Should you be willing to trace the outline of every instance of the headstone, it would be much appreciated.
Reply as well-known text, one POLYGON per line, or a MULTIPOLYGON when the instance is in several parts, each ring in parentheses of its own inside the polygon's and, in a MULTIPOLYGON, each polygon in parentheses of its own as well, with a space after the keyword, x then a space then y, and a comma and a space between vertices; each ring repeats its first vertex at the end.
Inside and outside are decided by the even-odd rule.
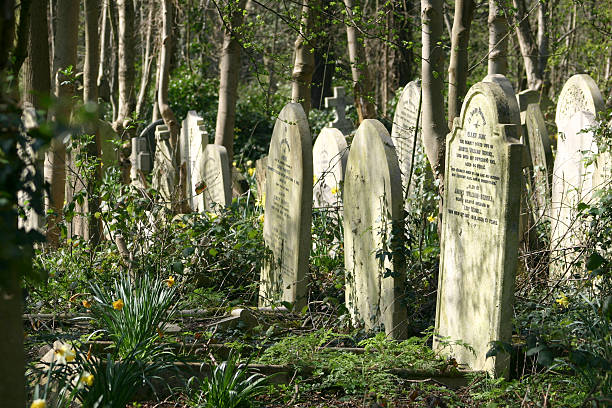
POLYGON ((195 174, 202 175, 205 158, 205 150, 208 143, 208 134, 204 127, 202 118, 194 111, 189 111, 185 120, 185 130, 187 138, 185 142, 185 157, 183 161, 186 163, 186 184, 188 187, 188 194, 191 209, 195 211, 202 211, 206 208, 204 196, 197 194, 196 188, 200 180, 196 180, 195 174))
POLYGON ((155 133, 156 139, 156 148, 153 168, 152 183, 153 188, 160 192, 162 198, 165 202, 168 208, 171 208, 172 201, 178 199, 175 196, 175 180, 176 170, 174 164, 172 149, 170 145, 170 132, 167 126, 163 125, 158 125, 155 133))
POLYGON ((268 156, 263 156, 259 159, 255 161, 255 175, 257 190, 257 199, 260 205, 263 206, 265 199, 265 188, 266 176, 267 162, 268 156))
POLYGON ((346 118, 346 110, 347 104, 351 102, 346 95, 344 87, 334 87, 334 97, 325 97, 325 107, 327 108, 334 107, 335 120, 327 125, 330 127, 339 129, 345 136, 351 133, 353 129, 353 123, 346 118))
POLYGON ((598 151, 592 132, 583 131, 594 125, 596 114, 604 108, 604 102, 595 82, 587 74, 579 74, 571 77, 564 86, 558 100, 555 120, 558 128, 557 147, 552 177, 551 226, 551 258, 550 275, 557 279, 568 278, 570 273, 576 272, 574 267, 580 256, 580 250, 575 247, 583 240, 586 224, 578 218, 577 205, 581 202, 589 203, 594 187, 593 183, 596 166, 592 164, 585 166, 585 158, 598 151))
POLYGON ((201 179, 205 186, 202 194, 204 198, 204 209, 208 211, 218 210, 220 206, 223 207, 230 205, 232 200, 232 196, 229 159, 225 147, 219 145, 211 144, 206 146, 204 153, 204 160, 201 174, 193 174, 196 184, 199 183, 198 179, 201 179))
POLYGON ((421 128, 420 124, 421 120, 419 109, 421 104, 421 88, 420 81, 412 81, 404 87, 397 104, 392 127, 391 138, 395 147, 399 162, 400 169, 402 177, 403 197, 405 197, 410 189, 411 180, 413 179, 413 166, 416 155, 415 148, 420 149, 421 128))
POLYGON ((359 325, 363 324, 367 330, 382 329, 393 338, 400 339, 406 337, 407 309, 404 297, 405 261, 398 247, 402 246, 402 238, 403 203, 399 165, 392 141, 383 124, 376 120, 365 119, 358 129, 349 153, 344 186, 344 221, 346 288, 346 304, 354 324, 359 325))
POLYGON ((510 96, 496 83, 482 82, 474 85, 467 93, 460 117, 455 119, 452 135, 447 138, 444 200, 441 237, 441 252, 436 315, 436 332, 451 343, 449 347, 439 339, 434 339, 434 348, 452 356, 461 364, 466 364, 473 370, 486 370, 495 375, 505 375, 509 365, 509 355, 499 352, 496 357, 486 358, 492 341, 511 341, 513 294, 518 252, 518 220, 520 203, 522 146, 519 141, 520 122, 514 93, 510 96), (459 340, 473 346, 474 353, 460 345, 451 344, 459 340))
POLYGON ((316 140, 313 147, 314 199, 314 206, 325 209, 340 209, 342 204, 341 193, 348 154, 348 147, 345 137, 339 129, 331 128, 323 128, 316 140))
POLYGON ((275 124, 270 144, 266 180, 266 193, 264 219, 264 240, 266 245, 272 252, 272 259, 267 260, 261 272, 259 304, 265 306, 284 301, 292 303, 298 311, 306 304, 307 286, 307 272, 309 268, 309 256, 311 247, 312 193, 313 192, 312 143, 307 118, 301 105, 296 103, 289 103, 281 111, 275 124))
POLYGON ((530 160, 532 205, 538 217, 548 214, 548 210, 550 206, 551 192, 551 184, 553 160, 551 145, 550 140, 544 119, 541 111, 539 105, 536 103, 528 106, 525 113, 525 122, 526 130, 523 134, 525 144, 529 151, 530 160))
POLYGON ((520 92, 516 94, 516 98, 519 109, 521 119, 521 123, 523 126, 526 122, 526 114, 529 104, 539 104, 540 98, 540 92, 531 89, 527 89, 520 92))
POLYGON ((150 124, 141 132, 139 136, 132 139, 132 150, 130 158, 131 162, 131 181, 139 180, 138 171, 140 171, 145 175, 151 172, 153 168, 153 162, 155 155, 156 142, 155 141, 155 135, 157 127, 165 123, 161 119, 150 124))

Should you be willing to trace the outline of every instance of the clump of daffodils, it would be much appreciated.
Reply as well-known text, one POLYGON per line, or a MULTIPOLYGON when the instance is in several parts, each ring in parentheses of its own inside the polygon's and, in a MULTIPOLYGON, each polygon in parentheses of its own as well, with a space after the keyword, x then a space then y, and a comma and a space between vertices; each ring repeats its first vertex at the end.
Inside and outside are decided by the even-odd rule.
POLYGON ((76 354, 73 348, 70 345, 64 344, 59 347, 59 348, 55 350, 55 359, 58 364, 65 364, 71 362, 75 360, 76 354))

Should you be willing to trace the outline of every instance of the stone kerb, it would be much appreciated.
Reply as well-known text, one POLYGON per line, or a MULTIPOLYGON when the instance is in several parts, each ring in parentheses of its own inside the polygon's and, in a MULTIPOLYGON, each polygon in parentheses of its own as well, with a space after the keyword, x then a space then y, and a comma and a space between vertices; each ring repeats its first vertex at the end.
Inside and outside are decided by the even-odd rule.
POLYGON ((583 240, 586 224, 579 219, 576 207, 580 202, 589 203, 597 181, 596 166, 592 164, 585 166, 587 157, 598 152, 592 132, 584 130, 595 125, 596 116, 605 106, 600 92, 592 78, 585 74, 578 74, 571 77, 564 86, 558 99, 555 121, 558 129, 557 148, 552 177, 552 194, 550 214, 551 222, 551 260, 550 273, 553 278, 560 279, 567 277, 580 255, 579 250, 573 249, 583 240))
POLYGON ((391 136, 392 141, 395 147, 399 163, 402 178, 403 198, 411 191, 411 186, 413 178, 413 163, 416 156, 416 150, 423 149, 420 140, 421 135, 420 118, 421 94, 420 81, 410 81, 404 88, 399 98, 394 115, 391 136))
POLYGON ((389 134, 383 125, 377 120, 365 119, 359 127, 350 149, 347 164, 343 196, 344 206, 345 261, 346 277, 346 304, 355 325, 363 325, 368 330, 383 328, 390 337, 400 339, 406 337, 407 313, 404 286, 405 259, 401 255, 402 251, 397 248, 404 244, 401 242, 404 213, 400 170, 394 147, 389 134))
POLYGON ((229 159, 227 153, 226 148, 219 145, 211 144, 206 146, 204 154, 204 162, 201 168, 203 174, 194 174, 195 178, 204 180, 205 186, 202 196, 204 197, 204 209, 208 211, 218 211, 220 207, 225 207, 231 204, 232 198, 231 180, 229 159))
POLYGON ((267 306, 284 301, 292 303, 297 311, 306 305, 308 264, 311 247, 313 176, 312 140, 309 129, 307 118, 301 105, 296 103, 289 103, 281 111, 275 124, 269 150, 266 174, 266 192, 264 218, 264 240, 266 245, 272 252, 272 257, 266 261, 261 273, 259 299, 260 306, 267 306))
POLYGON ((323 128, 316 140, 313 147, 313 157, 314 189, 313 194, 315 207, 323 210, 327 210, 333 213, 336 211, 342 211, 342 190, 348 154, 348 148, 346 140, 343 134, 339 129, 333 128, 323 128))
POLYGON ((434 339, 434 348, 457 359, 460 364, 466 364, 473 370, 486 370, 497 376, 506 374, 509 366, 509 355, 500 353, 495 357, 485 358, 493 340, 509 341, 511 336, 514 281, 517 266, 518 244, 518 222, 521 186, 521 159, 524 147, 519 141, 520 125, 516 101, 513 94, 511 99, 497 83, 480 82, 473 86, 468 92, 459 117, 455 121, 452 134, 447 138, 445 184, 441 239, 441 253, 436 316, 436 332, 447 340, 434 339), (453 342, 460 341, 470 344, 474 352, 453 342))

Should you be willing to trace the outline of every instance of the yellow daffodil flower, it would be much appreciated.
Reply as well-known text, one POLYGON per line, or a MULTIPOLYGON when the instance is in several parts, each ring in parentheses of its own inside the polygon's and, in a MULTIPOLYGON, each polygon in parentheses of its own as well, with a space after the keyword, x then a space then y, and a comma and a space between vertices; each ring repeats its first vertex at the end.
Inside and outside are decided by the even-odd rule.
POLYGON ((261 214, 258 218, 259 222, 263 223, 264 221, 264 214, 261 214))
POLYGON ((168 287, 172 287, 174 285, 175 281, 174 277, 172 276, 169 277, 169 278, 165 280, 165 281, 168 286, 168 287))
POLYGON ((120 310, 124 307, 124 303, 122 299, 118 299, 112 303, 114 309, 116 310, 120 310))
POLYGON ((337 186, 335 188, 334 186, 331 190, 331 194, 335 195, 338 194, 339 190, 337 186))
POLYGON ((83 306, 88 309, 91 308, 91 302, 88 300, 83 300, 82 303, 83 306))
POLYGON ((569 300, 566 295, 562 293, 556 300, 556 304, 557 303, 563 308, 567 308, 569 305, 569 300))
POLYGON ((253 177, 251 176, 253 176, 255 172, 255 168, 249 168, 248 171, 249 176, 253 177))
POLYGON ((73 348, 67 344, 63 344, 60 348, 56 349, 55 352, 56 361, 60 364, 66 364, 67 362, 71 362, 75 360, 76 354, 73 348))
POLYGON ((248 167, 251 167, 253 163, 253 162, 252 160, 248 160, 246 163, 247 168, 248 167))
POLYGON ((428 216, 427 219, 428 221, 433 223, 434 222, 436 221, 436 217, 435 217, 432 215, 428 216))
POLYGON ((94 378, 93 374, 92 374, 88 372, 84 372, 82 376, 80 381, 88 386, 92 386, 93 384, 94 378))
POLYGON ((31 408, 46 408, 46 401, 43 399, 37 399, 33 401, 30 407, 31 408))

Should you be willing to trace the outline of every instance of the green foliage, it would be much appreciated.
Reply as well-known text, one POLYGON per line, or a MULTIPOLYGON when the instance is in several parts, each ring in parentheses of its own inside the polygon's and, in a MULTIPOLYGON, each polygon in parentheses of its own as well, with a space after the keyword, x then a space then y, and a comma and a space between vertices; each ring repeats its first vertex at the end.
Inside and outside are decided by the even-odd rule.
POLYGON ((252 399, 266 390, 264 384, 267 378, 258 373, 249 374, 248 363, 240 363, 240 355, 231 352, 227 360, 214 367, 210 377, 204 378, 198 390, 192 398, 192 403, 194 407, 203 408, 231 408, 248 407, 252 405, 252 399))
POLYGON ((124 358, 134 352, 136 358, 145 359, 148 355, 150 349, 163 331, 165 325, 173 316, 176 309, 177 299, 177 293, 174 287, 174 278, 170 276, 171 281, 165 282, 145 274, 132 279, 124 275, 120 280, 116 281, 112 289, 104 289, 94 283, 91 287, 94 301, 91 305, 93 317, 101 327, 108 332, 110 336, 115 342, 119 356, 124 358))

